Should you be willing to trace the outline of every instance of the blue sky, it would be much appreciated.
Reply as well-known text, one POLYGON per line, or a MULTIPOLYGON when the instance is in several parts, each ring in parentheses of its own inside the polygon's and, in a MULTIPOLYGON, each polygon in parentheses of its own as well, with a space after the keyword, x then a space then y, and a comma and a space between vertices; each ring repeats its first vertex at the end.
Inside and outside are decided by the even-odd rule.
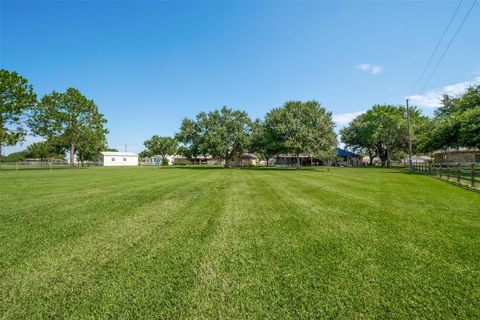
MULTIPOLYGON (((85 95, 94 100, 108 120, 110 146, 120 148, 126 143, 130 151, 142 151, 143 141, 155 134, 173 136, 183 118, 226 105, 247 111, 252 118, 259 117, 288 100, 317 100, 333 112, 340 128, 357 113, 377 103, 402 104, 407 96, 415 94, 414 102, 423 105, 426 113, 431 114, 437 98, 443 92, 458 93, 471 83, 480 82, 480 4, 476 5, 435 74, 423 92, 411 91, 459 1, 417 2, 407 1, 283 2, 227 2, 90 1, 86 2, 60 1, 47 2, 1 1, 0 6, 0 67, 18 72, 29 80, 40 98, 53 90, 62 91, 69 87, 76 87, 85 95)), ((464 0, 447 36, 448 41, 473 1, 464 0)), ((7 148, 7 153, 26 146, 7 148)))

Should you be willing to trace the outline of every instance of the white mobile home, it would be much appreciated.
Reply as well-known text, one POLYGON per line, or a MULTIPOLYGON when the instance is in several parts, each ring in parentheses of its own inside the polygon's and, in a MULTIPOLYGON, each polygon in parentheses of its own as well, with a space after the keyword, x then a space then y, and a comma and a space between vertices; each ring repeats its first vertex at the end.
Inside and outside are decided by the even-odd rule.
POLYGON ((138 166, 138 155, 134 153, 130 152, 114 152, 107 151, 103 152, 100 152, 98 161, 104 166, 138 166))

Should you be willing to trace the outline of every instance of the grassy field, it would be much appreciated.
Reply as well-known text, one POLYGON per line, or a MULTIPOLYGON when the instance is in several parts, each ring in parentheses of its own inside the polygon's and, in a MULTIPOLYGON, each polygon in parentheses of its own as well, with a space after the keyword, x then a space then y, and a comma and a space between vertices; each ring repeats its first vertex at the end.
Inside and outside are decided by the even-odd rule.
POLYGON ((0 318, 7 318, 256 318, 432 318, 480 318, 480 194, 425 176, 407 174, 395 169, 337 168, 329 170, 294 170, 195 168, 91 168, 71 170, 0 172, 0 318))

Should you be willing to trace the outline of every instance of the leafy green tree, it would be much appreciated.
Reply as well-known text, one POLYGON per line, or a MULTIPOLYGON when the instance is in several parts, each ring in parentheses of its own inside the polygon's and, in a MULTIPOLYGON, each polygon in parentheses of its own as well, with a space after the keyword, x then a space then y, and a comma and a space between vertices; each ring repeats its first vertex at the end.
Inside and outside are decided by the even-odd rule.
POLYGON ((465 147, 475 148, 480 149, 480 103, 477 107, 469 109, 462 113, 459 120, 460 124, 459 136, 459 140, 458 144, 465 147))
POLYGON ((52 140, 68 148, 69 152, 70 164, 74 166, 75 155, 78 149, 79 144, 86 139, 96 145, 105 141, 108 130, 104 128, 104 124, 107 122, 103 115, 99 112, 98 108, 93 101, 88 99, 80 93, 77 89, 70 88, 64 93, 53 92, 49 95, 44 96, 33 112, 29 122, 32 131, 36 134, 46 138, 48 140, 52 140))
POLYGON ((86 130, 76 145, 76 152, 78 160, 82 163, 86 161, 96 161, 100 151, 117 151, 116 149, 112 150, 107 150, 107 143, 105 135, 100 135, 94 130, 86 130))
POLYGON ((192 159, 196 159, 205 150, 205 146, 203 143, 203 134, 198 121, 190 120, 192 119, 185 118, 182 122, 179 132, 175 136, 176 140, 182 144, 180 150, 181 154, 187 157, 192 159))
POLYGON ((19 75, 15 72, 11 72, 2 68, 0 71, 0 160, 2 156, 2 147, 7 146, 14 145, 23 140, 26 132, 23 126, 23 121, 28 110, 34 107, 36 100, 36 96, 31 85, 28 84, 27 80, 19 75))
POLYGON ((453 114, 457 114, 462 113, 470 109, 480 106, 480 84, 469 87, 463 94, 453 97, 445 94, 443 97, 441 106, 435 110, 435 116, 438 117, 447 116, 453 114))
POLYGON ((24 161, 24 160, 26 157, 26 151, 24 150, 22 151, 11 153, 8 155, 0 159, 0 162, 19 162, 24 161))
POLYGON ((176 153, 178 148, 178 143, 176 139, 171 137, 162 137, 157 135, 153 135, 151 139, 145 141, 144 146, 146 147, 147 151, 150 156, 156 155, 160 155, 162 158, 162 164, 165 164, 166 158, 168 155, 172 155, 176 153))
POLYGON ((329 112, 316 101, 309 101, 305 102, 297 101, 288 101, 280 108, 275 108, 266 115, 265 122, 265 131, 269 145, 277 152, 282 152, 295 154, 297 158, 297 165, 300 165, 299 155, 303 153, 311 153, 317 156, 325 157, 326 155, 331 154, 337 142, 331 112, 329 112))
POLYGON ((144 150, 139 153, 139 158, 142 159, 146 158, 151 156, 150 152, 148 150, 144 150))
POLYGON ((390 105, 375 105, 367 114, 376 125, 376 129, 373 134, 374 141, 377 141, 378 148, 377 149, 378 153, 383 165, 387 164, 389 167, 392 154, 403 147, 407 131, 403 108, 390 105))
POLYGON ((204 154, 208 154, 214 157, 224 159, 225 161, 225 166, 228 166, 228 159, 231 159, 234 155, 245 151, 249 146, 252 121, 246 112, 232 109, 225 106, 219 110, 215 110, 208 113, 201 113, 197 116, 197 120, 202 140, 201 148, 204 154))
POLYGON ((45 142, 40 142, 34 143, 28 146, 25 152, 26 158, 34 158, 42 160, 42 161, 54 158, 57 159, 63 159, 65 155, 61 147, 52 143, 48 141, 43 141, 45 142))
MULTIPOLYGON (((375 105, 369 110, 356 118, 345 128, 341 130, 342 141, 349 147, 356 151, 362 151, 368 153, 370 157, 370 165, 375 156, 379 157, 383 166, 390 166, 391 156, 400 151, 408 152, 408 148, 407 131, 404 107, 400 106, 386 105, 375 105)), ((428 119, 422 115, 418 108, 414 107, 410 109, 412 150, 415 152, 421 143, 421 132, 425 131, 425 127, 428 123, 428 119)))
POLYGON ((342 142, 348 147, 356 152, 365 153, 369 155, 370 165, 373 165, 373 159, 378 156, 378 147, 374 138, 374 133, 376 126, 374 122, 370 120, 367 114, 361 114, 354 119, 348 126, 344 128, 340 131, 341 137, 342 142))
POLYGON ((428 152, 442 149, 466 147, 475 148, 479 148, 480 130, 480 85, 470 87, 464 94, 454 97, 445 95, 442 101, 442 105, 435 111, 435 117, 432 122, 422 145, 422 150, 428 152))
POLYGON ((267 163, 267 167, 269 164, 269 160, 276 155, 281 151, 281 143, 270 134, 271 133, 266 126, 266 124, 259 119, 256 119, 252 124, 252 130, 250 147, 250 151, 254 152, 261 158, 265 159, 267 163))

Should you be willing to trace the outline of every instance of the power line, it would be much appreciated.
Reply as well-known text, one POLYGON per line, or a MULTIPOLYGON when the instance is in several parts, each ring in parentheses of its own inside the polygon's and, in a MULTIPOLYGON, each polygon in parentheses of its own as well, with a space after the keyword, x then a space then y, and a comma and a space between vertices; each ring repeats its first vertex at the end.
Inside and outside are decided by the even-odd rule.
POLYGON ((459 9, 463 1, 464 0, 461 0, 456 8, 456 9, 450 19, 441 37, 433 51, 427 63, 415 85, 412 91, 412 95, 414 93, 421 80, 425 74, 437 51, 447 32, 459 9))
POLYGON ((468 17, 473 8, 477 2, 477 0, 474 0, 474 1, 463 19, 453 36, 445 49, 440 57, 440 58, 424 84, 421 90, 422 91, 424 90, 431 78, 437 69, 439 65, 443 59, 446 53, 450 47, 464 23, 468 17))

